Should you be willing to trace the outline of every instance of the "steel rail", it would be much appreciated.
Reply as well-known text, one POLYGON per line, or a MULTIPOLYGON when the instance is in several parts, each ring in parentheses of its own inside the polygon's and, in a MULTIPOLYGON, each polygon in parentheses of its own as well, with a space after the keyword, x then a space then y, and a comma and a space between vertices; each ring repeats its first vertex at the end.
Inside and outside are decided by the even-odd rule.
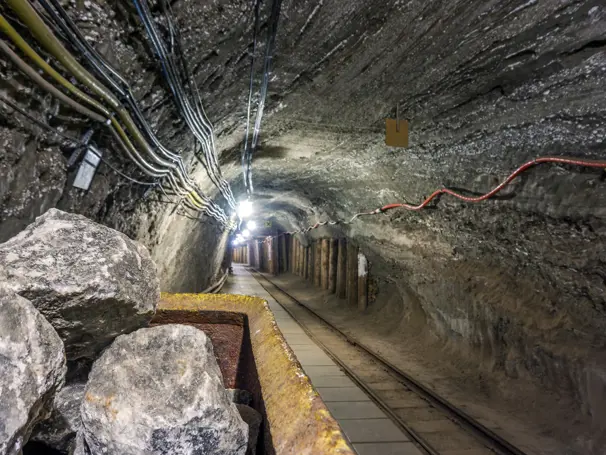
POLYGON ((375 359, 385 367, 407 387, 421 397, 446 414, 454 421, 486 445, 492 450, 501 455, 526 455, 524 452, 476 420, 467 413, 451 403, 409 375, 380 355, 356 339, 346 334, 333 324, 293 296, 259 272, 255 270, 257 274, 297 304, 319 319, 343 337, 350 343, 356 346, 375 359))
MULTIPOLYGON (((371 397, 374 402, 387 414, 394 423, 414 441, 429 455, 440 455, 438 451, 433 447, 416 431, 402 419, 388 406, 386 402, 377 395, 367 383, 342 361, 317 337, 313 333, 307 326, 296 317, 294 313, 279 301, 274 294, 261 283, 259 283, 301 327, 304 331, 339 367, 343 369, 350 378, 371 397)), ((255 278, 258 276, 265 280, 296 303, 302 305, 289 295, 284 292, 259 272, 255 270, 252 274, 255 278)))

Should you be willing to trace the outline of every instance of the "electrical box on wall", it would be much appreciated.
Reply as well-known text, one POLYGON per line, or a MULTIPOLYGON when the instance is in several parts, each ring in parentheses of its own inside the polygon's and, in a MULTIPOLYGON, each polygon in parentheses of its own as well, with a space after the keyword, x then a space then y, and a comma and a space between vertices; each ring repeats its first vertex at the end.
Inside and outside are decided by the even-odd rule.
POLYGON ((101 152, 90 147, 89 147, 79 168, 75 179, 73 183, 74 187, 85 190, 89 189, 97 169, 101 160, 101 152))
POLYGON ((394 119, 386 118, 386 131, 385 142, 387 146, 396 147, 401 147, 405 148, 408 147, 408 121, 406 120, 394 119))

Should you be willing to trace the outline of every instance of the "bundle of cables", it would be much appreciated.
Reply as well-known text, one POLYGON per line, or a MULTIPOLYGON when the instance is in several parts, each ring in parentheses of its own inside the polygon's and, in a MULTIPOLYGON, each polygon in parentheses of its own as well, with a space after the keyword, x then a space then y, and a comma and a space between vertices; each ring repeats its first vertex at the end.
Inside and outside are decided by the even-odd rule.
POLYGON ((203 153, 196 155, 205 168, 210 179, 217 187, 232 209, 236 210, 236 204, 230 186, 222 175, 218 161, 214 138, 213 126, 207 117, 201 102, 198 89, 194 79, 190 76, 180 42, 180 37, 174 23, 170 7, 164 0, 160 0, 168 36, 163 37, 153 16, 147 0, 133 0, 139 16, 144 26, 151 46, 162 69, 162 74, 166 83, 172 92, 175 103, 183 119, 196 139, 203 153))
POLYGON ((158 182, 161 189, 165 183, 171 192, 179 197, 185 207, 212 217, 225 226, 232 225, 225 212, 201 191, 189 176, 179 154, 172 152, 162 145, 144 117, 128 83, 86 40, 57 0, 39 0, 40 4, 46 14, 42 15, 26 0, 5 0, 7 4, 43 49, 62 66, 66 76, 52 66, 29 44, 11 24, 4 14, 0 13, 0 30, 13 47, 4 41, 0 41, 0 51, 34 82, 44 90, 72 109, 108 129, 121 150, 144 173, 158 182), (66 47, 78 54, 79 61, 66 47), (41 71, 43 76, 31 64, 32 62, 41 71), (21 52, 27 60, 18 55, 17 51, 21 52))
POLYGON ((255 57, 259 29, 261 0, 255 0, 254 10, 255 22, 254 20, 253 43, 251 57, 249 91, 247 113, 247 119, 245 137, 241 160, 242 164, 244 183, 249 196, 253 193, 252 172, 252 158, 256 150, 258 143, 269 83, 271 76, 273 55, 281 10, 282 0, 273 0, 270 17, 268 22, 265 55, 263 67, 263 76, 257 106, 255 121, 251 139, 249 143, 252 103, 253 105, 255 57))

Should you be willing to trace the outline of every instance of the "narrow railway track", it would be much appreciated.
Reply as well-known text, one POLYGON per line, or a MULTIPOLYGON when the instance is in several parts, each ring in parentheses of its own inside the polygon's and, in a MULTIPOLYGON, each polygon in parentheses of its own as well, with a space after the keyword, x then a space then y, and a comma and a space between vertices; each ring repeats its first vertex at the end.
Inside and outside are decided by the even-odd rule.
POLYGON ((266 291, 297 321, 312 340, 334 360, 343 370, 410 438, 424 452, 431 455, 490 455, 495 453, 501 455, 525 455, 525 453, 459 408, 446 400, 358 341, 350 337, 261 274, 250 268, 252 274, 266 291))

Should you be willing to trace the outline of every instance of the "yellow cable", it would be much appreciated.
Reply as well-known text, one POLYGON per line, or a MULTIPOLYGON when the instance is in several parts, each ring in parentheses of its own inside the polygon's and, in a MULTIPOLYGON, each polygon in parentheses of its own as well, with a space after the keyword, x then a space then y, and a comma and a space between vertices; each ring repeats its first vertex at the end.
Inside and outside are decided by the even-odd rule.
POLYGON ((60 74, 56 71, 41 57, 36 53, 10 24, 0 12, 0 28, 22 52, 30 58, 38 66, 52 78, 74 95, 87 104, 93 107, 108 119, 112 116, 108 109, 72 84, 60 74))
MULTIPOLYGON (((134 123, 131 117, 118 100, 109 90, 75 60, 72 56, 56 38, 27 0, 5 0, 27 26, 40 43, 77 79, 112 106, 140 146, 158 162, 173 169, 177 166, 172 163, 167 163, 158 158, 134 123)), ((43 60, 23 39, 0 13, 0 27, 19 48, 27 55, 42 69, 60 84, 76 96, 107 116, 127 147, 138 156, 138 152, 117 120, 106 107, 83 92, 68 81, 43 60)), ((181 182, 189 191, 188 196, 197 208, 205 207, 206 203, 178 173, 181 182)))

